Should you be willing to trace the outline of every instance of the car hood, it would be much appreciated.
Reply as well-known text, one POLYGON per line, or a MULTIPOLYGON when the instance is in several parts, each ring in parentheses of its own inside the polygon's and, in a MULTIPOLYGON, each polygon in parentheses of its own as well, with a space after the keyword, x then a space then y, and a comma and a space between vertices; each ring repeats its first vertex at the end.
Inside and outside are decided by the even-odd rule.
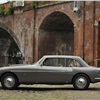
POLYGON ((18 65, 5 66, 7 67, 3 66, 5 67, 0 67, 0 70, 4 70, 15 69, 26 69, 30 67, 35 67, 35 64, 32 65, 28 64, 17 64, 18 65))

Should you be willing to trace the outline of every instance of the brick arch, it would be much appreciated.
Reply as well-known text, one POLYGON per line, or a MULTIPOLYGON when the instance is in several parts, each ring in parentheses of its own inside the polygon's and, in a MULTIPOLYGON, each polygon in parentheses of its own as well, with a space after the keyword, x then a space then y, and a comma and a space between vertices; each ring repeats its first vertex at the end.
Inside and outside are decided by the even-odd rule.
POLYGON ((15 35, 14 34, 12 30, 10 29, 4 24, 0 22, 0 27, 9 33, 14 40, 20 50, 20 45, 19 41, 15 35))
POLYGON ((47 8, 46 10, 44 9, 39 12, 39 16, 36 17, 38 17, 36 21, 36 23, 39 23, 37 24, 38 30, 40 28, 42 24, 46 17, 47 17, 51 14, 55 12, 59 12, 64 13, 68 18, 69 16, 69 19, 73 22, 74 28, 74 45, 75 43, 74 48, 74 55, 80 55, 77 51, 77 47, 79 50, 80 46, 79 48, 77 41, 79 40, 79 37, 76 35, 80 35, 78 34, 79 30, 79 29, 77 25, 78 21, 77 15, 75 14, 74 14, 72 6, 70 6, 70 8, 65 7, 64 5, 64 7, 58 6, 54 6, 56 7, 47 8), (43 13, 40 13, 41 12, 43 13))
POLYGON ((67 40, 69 39, 65 37, 70 37, 70 35, 65 34, 65 31, 68 31, 66 28, 66 25, 64 22, 66 22, 68 26, 69 25, 69 26, 71 25, 73 29, 71 30, 74 30, 74 24, 72 20, 69 16, 65 14, 65 12, 59 9, 60 10, 56 10, 52 9, 51 11, 46 14, 43 15, 45 16, 42 16, 41 20, 38 21, 40 21, 39 25, 38 29, 39 27, 39 31, 38 35, 39 33, 39 37, 38 52, 39 50, 38 56, 40 59, 43 55, 54 54, 58 54, 62 55, 67 54, 74 54, 74 38, 73 40, 74 36, 74 31, 70 31, 73 33, 69 33, 72 35, 72 41, 70 38, 69 41, 71 41, 71 44, 67 44, 69 43, 65 40, 67 40), (61 21, 59 23, 61 23, 61 24, 59 24, 58 23, 54 22, 55 25, 54 26, 50 24, 48 25, 46 24, 45 23, 46 20, 46 23, 50 23, 51 20, 52 23, 52 20, 51 19, 54 18, 55 20, 55 15, 57 14, 58 16, 56 16, 57 20, 55 21, 59 22, 57 21, 61 21), (47 33, 44 33, 47 31, 40 31, 43 29, 45 30, 45 26, 46 28, 46 30, 50 30, 57 31, 57 33, 55 32, 55 37, 53 34, 54 34, 53 32, 49 32, 51 33, 50 35, 48 31, 47 33), (58 36, 61 37, 59 41, 60 41, 57 45, 57 40, 58 42, 57 38, 58 39, 57 34, 59 34, 58 36), (49 46, 47 46, 45 47, 46 46, 41 43, 44 43, 45 42, 45 40, 48 45, 49 43, 49 46), (58 30, 61 29, 60 31, 64 30, 62 31, 64 31, 61 33, 65 35, 61 35, 58 30), (62 23, 63 23, 64 23, 63 26, 64 24, 64 28, 62 28, 64 29, 60 28, 62 24, 62 23), (47 35, 43 37, 41 34, 42 33, 43 33, 47 35), (53 28, 50 29, 49 27, 46 27, 51 25, 53 28), (59 19, 61 19, 61 18, 65 19, 64 21, 59 19), (70 50, 68 46, 71 46, 71 50, 70 50), (64 47, 66 48, 62 50, 61 48, 62 48, 64 47), (48 48, 53 48, 50 50, 46 48, 48 48), (44 47, 43 48, 45 48, 41 50, 40 48, 44 47), (50 18, 50 21, 49 21, 48 17, 50 18), (67 23, 69 22, 72 24, 69 24, 67 23), (58 27, 59 28, 55 28, 55 26, 57 27, 58 27), (64 50, 64 53, 61 52, 64 50), (52 38, 52 42, 50 42, 51 40, 52 38), (61 17, 58 17, 59 15, 61 17), (54 44, 54 46, 51 45, 54 44), (57 24, 59 25, 57 26, 57 24), (63 39, 63 43, 62 41, 63 39), (60 44, 62 45, 59 45, 60 44), (67 51, 69 52, 66 52, 67 51))
POLYGON ((59 9, 55 8, 57 9, 47 10, 49 11, 45 12, 45 15, 43 12, 41 16, 43 17, 39 18, 40 19, 38 23, 38 27, 40 27, 45 18, 49 15, 55 12, 59 12, 63 13, 67 16, 68 16, 71 21, 73 22, 74 26, 76 26, 77 18, 73 13, 74 12, 71 13, 68 9, 66 12, 66 9, 62 9, 58 8, 59 9))

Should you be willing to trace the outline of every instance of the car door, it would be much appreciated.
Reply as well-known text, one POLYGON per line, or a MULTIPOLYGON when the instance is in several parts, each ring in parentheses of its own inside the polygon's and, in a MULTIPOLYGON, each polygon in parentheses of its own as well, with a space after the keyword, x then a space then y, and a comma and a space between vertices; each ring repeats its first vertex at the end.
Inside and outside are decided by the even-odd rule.
POLYGON ((67 79, 69 78, 69 74, 72 73, 72 68, 70 67, 66 67, 66 59, 64 58, 47 58, 49 59, 44 59, 46 60, 42 63, 45 63, 41 65, 37 70, 37 82, 40 83, 48 83, 55 84, 53 83, 57 84, 66 83, 68 82, 67 79))
POLYGON ((20 68, 20 70, 13 71, 15 70, 12 71, 15 72, 19 78, 20 83, 28 83, 26 84, 32 83, 36 83, 37 75, 37 67, 32 65, 28 65, 30 66, 27 65, 26 67, 22 68, 24 67, 20 68))

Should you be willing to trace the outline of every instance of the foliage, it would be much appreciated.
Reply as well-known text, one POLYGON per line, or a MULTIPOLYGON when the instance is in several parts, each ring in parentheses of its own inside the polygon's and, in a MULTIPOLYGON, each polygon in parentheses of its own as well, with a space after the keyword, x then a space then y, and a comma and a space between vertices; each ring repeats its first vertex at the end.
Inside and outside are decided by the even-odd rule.
POLYGON ((37 7, 38 9, 38 2, 36 1, 32 1, 32 7, 36 9, 37 7))
POLYGON ((10 8, 4 10, 4 15, 10 15, 11 13, 11 12, 10 8))
POLYGON ((14 14, 13 13, 13 1, 10 2, 10 7, 7 9, 5 9, 5 13, 3 14, 8 15, 14 14))
POLYGON ((13 8, 13 1, 11 1, 10 4, 10 8, 13 8))
POLYGON ((6 15, 10 15, 13 14, 13 2, 10 2, 10 4, 9 8, 5 9, 4 5, 0 5, 0 16, 6 15))
POLYGON ((5 6, 4 8, 4 6, 0 4, 0 16, 4 15, 5 6))

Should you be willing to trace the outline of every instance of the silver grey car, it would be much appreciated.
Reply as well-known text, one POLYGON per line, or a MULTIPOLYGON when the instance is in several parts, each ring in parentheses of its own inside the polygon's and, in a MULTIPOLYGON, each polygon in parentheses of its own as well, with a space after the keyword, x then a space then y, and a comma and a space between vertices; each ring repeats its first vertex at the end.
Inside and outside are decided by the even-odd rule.
POLYGON ((44 56, 36 63, 32 65, 20 65, 5 67, 1 67, 0 70, 0 78, 1 84, 4 89, 13 89, 17 88, 20 84, 58 84, 73 84, 74 88, 77 89, 83 90, 84 89, 88 89, 88 88, 91 82, 92 83, 100 82, 100 69, 95 67, 89 66, 84 60, 77 56, 73 56, 51 55, 52 56, 47 55, 49 56, 44 56))

